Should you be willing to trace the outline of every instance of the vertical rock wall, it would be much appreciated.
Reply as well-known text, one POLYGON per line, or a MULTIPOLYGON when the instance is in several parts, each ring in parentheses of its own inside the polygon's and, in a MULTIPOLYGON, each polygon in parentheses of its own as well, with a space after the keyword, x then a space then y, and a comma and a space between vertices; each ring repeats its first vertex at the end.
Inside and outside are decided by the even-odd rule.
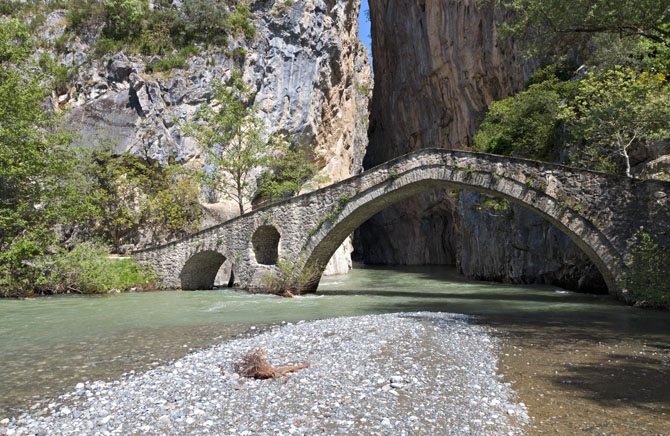
MULTIPOLYGON (((366 168, 418 149, 432 147, 463 149, 468 147, 489 102, 509 96, 521 88, 532 72, 534 64, 517 55, 511 42, 499 39, 496 22, 504 17, 490 8, 478 9, 474 0, 370 0, 372 26, 375 84, 370 123, 370 143, 364 162, 366 168)), ((357 250, 365 262, 377 264, 457 264, 464 274, 473 278, 529 283, 553 283, 572 288, 597 290, 601 283, 597 271, 586 257, 565 235, 531 212, 514 206, 505 214, 493 215, 477 209, 478 199, 474 193, 461 193, 461 200, 443 190, 420 195, 389 208, 369 220, 358 231, 357 250)))
MULTIPOLYGON (((519 89, 530 74, 531 68, 518 60, 511 45, 498 39, 493 9, 478 10, 474 0, 370 0, 372 26, 375 84, 370 123, 370 142, 364 162, 366 168, 420 148, 439 147, 451 149, 467 149, 483 111, 491 101, 505 97, 519 89)), ((386 210, 371 219, 359 232, 364 260, 369 263, 414 264, 454 264, 456 260, 455 210, 457 198, 448 196, 443 192, 434 192, 416 197, 386 210)))

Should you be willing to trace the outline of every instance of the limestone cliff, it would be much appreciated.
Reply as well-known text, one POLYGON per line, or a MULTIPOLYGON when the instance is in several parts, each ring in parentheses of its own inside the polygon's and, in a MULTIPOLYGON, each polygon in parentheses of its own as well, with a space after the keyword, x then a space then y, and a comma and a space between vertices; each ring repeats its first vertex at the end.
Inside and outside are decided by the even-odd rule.
MULTIPOLYGON (((358 38, 358 2, 347 0, 294 0, 290 5, 282 0, 253 2, 253 20, 257 34, 253 39, 237 38, 226 47, 210 48, 198 46, 198 54, 186 58, 186 68, 177 68, 164 73, 152 73, 147 66, 152 59, 144 56, 113 52, 101 60, 91 56, 94 43, 100 38, 100 29, 93 29, 89 35, 76 37, 59 55, 59 63, 78 66, 78 73, 67 93, 52 97, 54 107, 65 112, 71 126, 84 144, 109 143, 119 152, 127 151, 163 163, 170 157, 186 164, 202 161, 203 149, 194 139, 183 134, 182 124, 189 121, 200 105, 213 97, 212 81, 228 77, 234 68, 242 69, 246 83, 256 95, 255 101, 268 133, 281 132, 293 135, 314 151, 313 156, 323 174, 335 183, 360 171, 367 141, 368 103, 372 77, 368 53, 358 38)), ((59 10, 48 15, 42 34, 49 41, 55 41, 65 30, 65 11, 59 10)), ((232 217, 235 209, 215 204, 207 209, 210 213, 206 225, 232 217)), ((172 7, 180 7, 181 2, 175 1, 172 7)), ((348 257, 349 248, 340 254, 348 257)), ((340 259, 339 264, 347 264, 346 259, 340 259)))
MULTIPOLYGON (((517 55, 512 43, 499 39, 496 22, 502 17, 491 9, 478 9, 474 0, 371 0, 375 88, 371 112, 370 143, 364 162, 366 168, 414 150, 430 147, 457 149, 467 148, 485 109, 491 101, 509 96, 523 86, 533 69, 533 64, 517 55)), ((591 281, 595 269, 588 260, 566 236, 533 213, 514 206, 506 213, 493 216, 472 206, 476 199, 466 192, 459 198, 442 191, 434 191, 416 197, 389 208, 369 220, 359 231, 358 249, 366 262, 388 264, 457 264, 463 273, 474 278, 520 282, 556 283, 567 287, 584 289, 599 286, 597 274, 591 281)))

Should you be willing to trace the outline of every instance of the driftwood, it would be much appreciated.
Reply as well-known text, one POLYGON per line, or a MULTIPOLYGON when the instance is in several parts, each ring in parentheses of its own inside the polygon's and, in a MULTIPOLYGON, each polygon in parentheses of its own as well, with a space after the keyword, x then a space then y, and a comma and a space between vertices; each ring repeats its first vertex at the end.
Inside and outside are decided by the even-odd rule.
POLYGON ((284 376, 297 371, 301 369, 309 367, 309 363, 305 363, 300 365, 275 368, 269 364, 267 355, 263 349, 260 348, 241 356, 242 361, 237 364, 237 371, 239 375, 246 378, 265 379, 272 379, 284 376))

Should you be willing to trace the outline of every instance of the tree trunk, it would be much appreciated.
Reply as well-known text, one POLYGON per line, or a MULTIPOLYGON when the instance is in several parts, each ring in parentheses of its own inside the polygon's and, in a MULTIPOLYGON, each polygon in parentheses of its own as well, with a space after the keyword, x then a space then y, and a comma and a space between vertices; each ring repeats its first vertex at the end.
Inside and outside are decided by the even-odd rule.
POLYGON ((237 193, 238 202, 240 213, 240 215, 243 215, 244 213, 243 198, 242 194, 241 189, 238 188, 237 193))

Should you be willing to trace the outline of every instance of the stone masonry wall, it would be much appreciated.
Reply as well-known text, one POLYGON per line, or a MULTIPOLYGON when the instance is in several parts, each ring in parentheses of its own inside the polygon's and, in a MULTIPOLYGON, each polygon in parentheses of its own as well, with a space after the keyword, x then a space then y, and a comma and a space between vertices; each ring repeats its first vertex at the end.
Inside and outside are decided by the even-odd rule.
POLYGON ((524 207, 530 208, 567 233, 598 267, 611 293, 625 299, 626 295, 617 284, 636 233, 642 230, 648 232, 662 245, 670 244, 670 182, 644 181, 585 171, 573 170, 562 166, 474 153, 438 150, 426 150, 401 157, 332 186, 267 207, 169 244, 134 253, 140 261, 151 264, 164 279, 164 287, 180 287, 180 276, 186 265, 190 276, 198 265, 191 262, 201 257, 205 266, 219 253, 232 262, 235 273, 243 287, 262 287, 264 276, 276 270, 276 266, 258 264, 252 244, 253 234, 260 228, 274 227, 280 235, 278 254, 304 265, 309 272, 311 265, 319 271, 304 288, 315 290, 321 272, 334 251, 351 232, 376 213, 394 203, 437 187, 456 189, 468 188, 485 194, 502 196, 524 207))

